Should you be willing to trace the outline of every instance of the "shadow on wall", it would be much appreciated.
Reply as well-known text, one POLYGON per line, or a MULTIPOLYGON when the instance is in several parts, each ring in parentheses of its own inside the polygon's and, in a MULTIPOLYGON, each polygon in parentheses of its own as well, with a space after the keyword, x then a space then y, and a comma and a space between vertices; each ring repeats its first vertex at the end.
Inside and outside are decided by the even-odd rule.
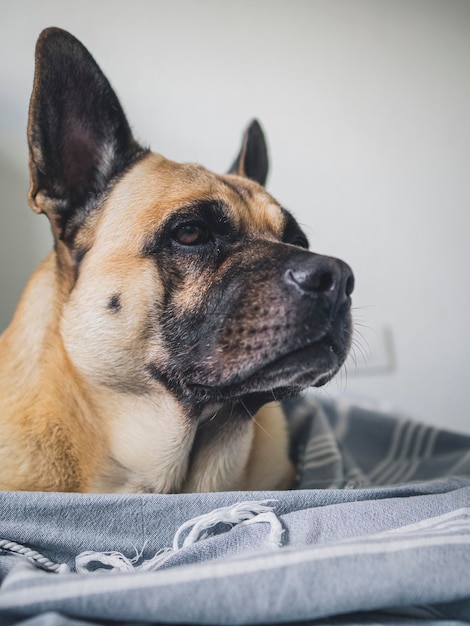
POLYGON ((0 306, 0 333, 4 330, 10 322, 22 292, 33 270, 47 252, 40 243, 51 239, 41 234, 42 229, 49 229, 47 221, 44 217, 35 215, 28 205, 27 198, 29 183, 26 175, 13 166, 5 154, 0 153, 0 306))

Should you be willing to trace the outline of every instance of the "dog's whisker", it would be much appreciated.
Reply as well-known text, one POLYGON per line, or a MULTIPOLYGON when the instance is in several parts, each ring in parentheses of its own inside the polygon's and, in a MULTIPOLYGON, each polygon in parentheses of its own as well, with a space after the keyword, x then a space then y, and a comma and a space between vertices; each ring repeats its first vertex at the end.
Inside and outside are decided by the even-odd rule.
POLYGON ((246 406, 242 399, 241 401, 240 399, 240 403, 255 425, 262 431, 272 440, 276 440, 276 439, 273 434, 266 430, 256 418, 256 415, 253 415, 246 406))
POLYGON ((211 424, 217 417, 219 414, 222 407, 219 407, 211 416, 210 418, 206 419, 200 424, 198 428, 201 430, 205 428, 211 424))
MULTIPOLYGON (((362 345, 357 339, 353 340, 352 348, 352 352, 356 355, 356 348, 363 362, 365 363, 366 365, 370 357, 370 350, 368 350, 362 346, 362 345)), ((357 357, 356 360, 356 373, 358 365, 357 362, 357 357)))
POLYGON ((353 345, 351 346, 350 355, 351 360, 352 360, 355 367, 355 375, 357 372, 357 357, 355 349, 356 347, 353 342, 353 345))
POLYGON ((361 328, 365 328, 370 329, 366 326, 364 326, 359 324, 354 326, 353 338, 355 338, 359 335, 359 338, 365 342, 367 347, 370 348, 369 342, 367 338, 362 331, 361 328))

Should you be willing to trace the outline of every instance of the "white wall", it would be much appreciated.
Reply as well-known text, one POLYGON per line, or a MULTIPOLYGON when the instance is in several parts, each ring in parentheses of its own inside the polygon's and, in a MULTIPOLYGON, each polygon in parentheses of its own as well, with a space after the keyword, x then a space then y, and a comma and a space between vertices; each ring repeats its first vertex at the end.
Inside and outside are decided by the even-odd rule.
MULTIPOLYGON (((349 364, 347 372, 330 385, 328 393, 357 394, 380 398, 427 421, 470 432, 467 380, 470 370, 470 256, 468 251, 470 183, 470 3, 466 0, 239 0, 235 2, 212 0, 81 0, 77 2, 25 0, 0 4, 0 326, 5 326, 29 272, 51 244, 46 218, 37 217, 26 207, 27 180, 25 130, 36 37, 42 28, 53 24, 70 30, 90 48, 119 94, 138 138, 172 159, 198 161, 217 171, 224 171, 236 153, 242 127, 255 115, 263 122, 271 145, 272 167, 268 188, 305 224, 314 250, 339 256, 351 263, 357 278, 355 314, 371 348, 369 373, 349 364), (375 362, 387 357, 376 352, 374 337, 381 341, 383 326, 392 329, 396 366, 391 374, 372 369, 375 362)), ((358 333, 356 356, 369 349, 358 333)))

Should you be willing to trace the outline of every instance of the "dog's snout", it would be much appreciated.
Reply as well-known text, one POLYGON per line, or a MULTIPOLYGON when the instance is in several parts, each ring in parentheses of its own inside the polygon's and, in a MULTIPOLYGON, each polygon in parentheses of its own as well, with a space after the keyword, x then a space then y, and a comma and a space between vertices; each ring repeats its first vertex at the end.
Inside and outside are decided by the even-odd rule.
POLYGON ((339 259, 310 253, 306 253, 302 258, 296 257, 290 260, 284 274, 284 279, 287 284, 295 286, 304 295, 326 298, 330 301, 335 314, 339 307, 349 300, 354 288, 354 276, 349 266, 339 259))

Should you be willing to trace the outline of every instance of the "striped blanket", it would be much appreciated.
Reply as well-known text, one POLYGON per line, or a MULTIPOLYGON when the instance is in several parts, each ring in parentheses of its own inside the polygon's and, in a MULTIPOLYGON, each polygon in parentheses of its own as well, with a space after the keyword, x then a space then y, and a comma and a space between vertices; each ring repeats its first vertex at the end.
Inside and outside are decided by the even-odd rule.
POLYGON ((356 404, 346 400, 329 400, 315 401, 311 398, 286 402, 285 406, 290 418, 292 447, 292 454, 299 462, 298 488, 361 488, 405 483, 457 475, 470 476, 470 436, 453 433, 411 420, 408 416, 394 413, 378 404, 356 404))
POLYGON ((29 626, 120 623, 183 624, 408 624, 470 624, 470 437, 445 432, 377 409, 340 402, 317 402, 309 398, 286 403, 292 430, 292 453, 299 463, 296 491, 165 495, 116 495, 0 493, 0 625, 23 623, 29 626))

